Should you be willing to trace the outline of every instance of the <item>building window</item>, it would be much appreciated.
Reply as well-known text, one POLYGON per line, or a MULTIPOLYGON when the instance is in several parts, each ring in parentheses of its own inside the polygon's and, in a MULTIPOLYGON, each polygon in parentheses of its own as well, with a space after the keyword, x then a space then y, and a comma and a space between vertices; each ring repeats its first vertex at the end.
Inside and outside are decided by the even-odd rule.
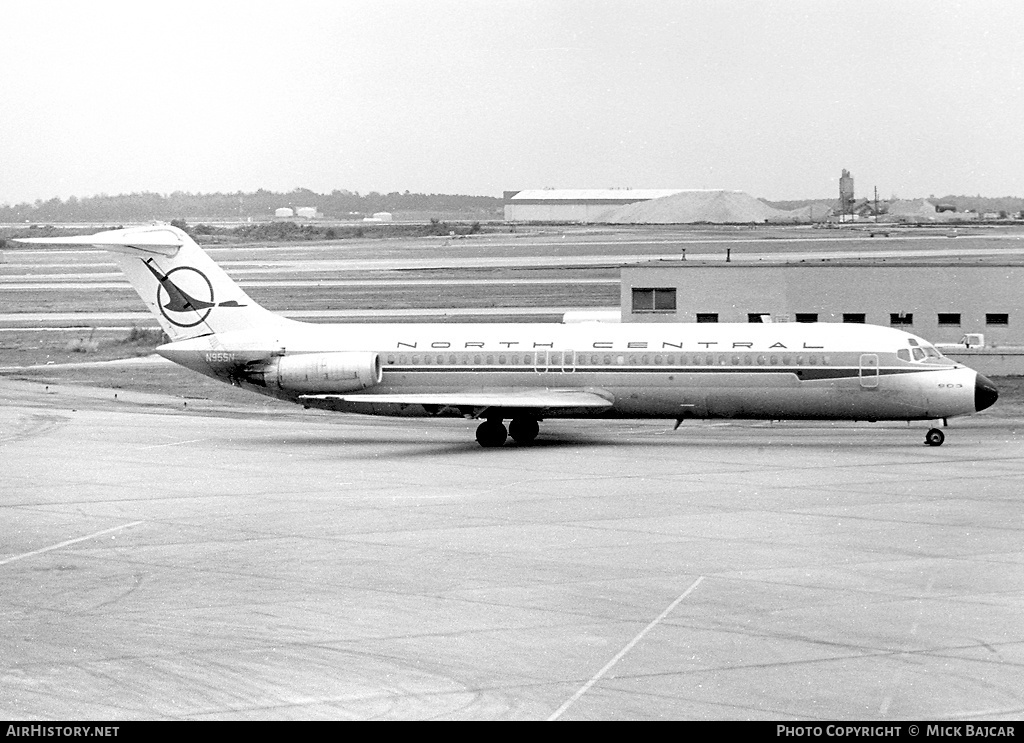
POLYGON ((719 317, 718 313, 696 313, 696 323, 716 323, 719 321, 719 317))
POLYGON ((762 323, 771 321, 771 313, 748 313, 748 323, 762 323))
POLYGON ((986 325, 993 326, 1009 326, 1009 316, 1005 313, 986 313, 986 325))
POLYGON ((961 313, 938 313, 938 327, 959 327, 961 324, 961 313))
POLYGON ((913 313, 890 313, 890 325, 898 327, 901 326, 913 326, 913 313))
POLYGON ((795 321, 799 323, 814 323, 818 322, 818 313, 795 313, 795 321))
POLYGON ((676 312, 676 288, 633 288, 632 293, 632 313, 661 312, 676 312))
POLYGON ((864 324, 866 321, 866 315, 863 313, 844 313, 842 317, 843 319, 843 323, 855 323, 864 324))

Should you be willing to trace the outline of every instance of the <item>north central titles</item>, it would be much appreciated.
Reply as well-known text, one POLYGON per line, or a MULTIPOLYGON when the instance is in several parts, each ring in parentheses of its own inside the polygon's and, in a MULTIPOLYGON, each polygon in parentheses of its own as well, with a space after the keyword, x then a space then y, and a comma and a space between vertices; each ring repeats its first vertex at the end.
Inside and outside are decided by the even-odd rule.
MULTIPOLYGON (((691 350, 754 350, 755 346, 754 342, 740 341, 727 342, 719 341, 703 341, 691 342, 688 346, 682 342, 660 341, 653 342, 637 341, 616 342, 612 341, 593 341, 589 347, 596 350, 691 350)), ((459 343, 440 341, 423 342, 419 341, 397 341, 395 349, 419 349, 422 343, 422 348, 434 350, 463 349, 486 349, 489 342, 479 341, 466 341, 459 343)), ((555 342, 490 341, 490 345, 499 347, 499 350, 555 349, 555 342)), ((777 341, 764 347, 764 351, 797 349, 804 350, 824 350, 824 346, 808 344, 805 340, 800 346, 790 345, 777 341)), ((586 344, 567 344, 566 347, 581 350, 587 348, 586 344)))

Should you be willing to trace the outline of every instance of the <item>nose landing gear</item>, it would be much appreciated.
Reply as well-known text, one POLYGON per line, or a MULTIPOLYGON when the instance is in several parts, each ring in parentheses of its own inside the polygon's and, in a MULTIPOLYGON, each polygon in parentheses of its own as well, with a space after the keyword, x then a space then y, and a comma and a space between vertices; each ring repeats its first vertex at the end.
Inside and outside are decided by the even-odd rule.
POLYGON ((929 446, 940 446, 943 444, 945 437, 943 432, 937 428, 930 428, 926 434, 925 440, 925 444, 929 446))

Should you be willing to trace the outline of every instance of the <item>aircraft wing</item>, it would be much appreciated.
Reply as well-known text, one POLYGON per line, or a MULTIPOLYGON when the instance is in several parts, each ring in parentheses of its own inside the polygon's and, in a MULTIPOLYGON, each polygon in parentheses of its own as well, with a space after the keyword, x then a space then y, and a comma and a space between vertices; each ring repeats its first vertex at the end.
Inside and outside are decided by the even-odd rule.
POLYGON ((312 400, 378 404, 415 405, 473 409, 478 417, 484 411, 492 409, 532 410, 540 413, 552 411, 581 410, 596 413, 612 407, 612 401, 595 392, 576 389, 547 389, 522 388, 497 391, 475 391, 447 393, 320 394, 299 396, 299 401, 312 400))

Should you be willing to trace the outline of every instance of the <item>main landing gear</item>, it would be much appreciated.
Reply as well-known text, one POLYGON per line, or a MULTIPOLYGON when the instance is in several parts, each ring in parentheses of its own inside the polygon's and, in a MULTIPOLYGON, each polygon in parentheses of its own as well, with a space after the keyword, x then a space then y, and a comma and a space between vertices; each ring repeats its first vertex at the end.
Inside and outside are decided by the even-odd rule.
POLYGON ((929 446, 940 446, 943 444, 945 437, 943 432, 937 428, 932 428, 927 431, 925 439, 925 444, 929 446))
POLYGON ((476 431, 476 439, 480 445, 487 448, 503 446, 509 434, 518 444, 529 444, 536 438, 539 432, 539 424, 537 419, 529 417, 518 417, 512 419, 507 432, 501 418, 489 418, 479 425, 476 431))

